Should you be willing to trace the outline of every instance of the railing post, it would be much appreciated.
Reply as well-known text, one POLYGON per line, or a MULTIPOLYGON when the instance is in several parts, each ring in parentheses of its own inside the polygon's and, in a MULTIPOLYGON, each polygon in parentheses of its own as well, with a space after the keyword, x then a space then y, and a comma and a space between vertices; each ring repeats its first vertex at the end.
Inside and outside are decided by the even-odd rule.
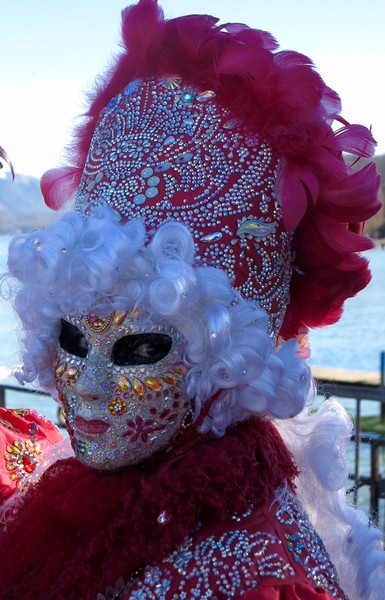
MULTIPOLYGON (((380 383, 381 387, 385 387, 385 353, 383 350, 380 355, 380 383)), ((381 403, 381 421, 384 422, 385 420, 385 403, 383 400, 381 403)))
POLYGON ((370 486, 370 514, 373 520, 378 524, 379 512, 379 502, 380 492, 379 488, 380 484, 379 449, 379 445, 372 439, 370 446, 371 463, 370 486))
POLYGON ((5 407, 5 389, 1 384, 0 387, 0 407, 5 407))
POLYGON ((356 506, 358 503, 358 491, 360 484, 360 456, 361 434, 361 399, 357 398, 356 401, 355 439, 355 474, 354 472, 355 483, 353 495, 353 501, 356 506))

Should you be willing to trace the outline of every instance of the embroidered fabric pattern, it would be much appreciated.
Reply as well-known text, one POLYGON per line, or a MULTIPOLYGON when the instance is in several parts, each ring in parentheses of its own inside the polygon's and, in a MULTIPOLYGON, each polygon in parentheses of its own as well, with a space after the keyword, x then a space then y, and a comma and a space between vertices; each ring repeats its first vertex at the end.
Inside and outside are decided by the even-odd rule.
POLYGON ((216 103, 214 92, 207 90, 201 93, 183 84, 180 78, 173 77, 165 79, 136 80, 110 101, 101 114, 91 145, 77 196, 75 210, 89 215, 97 206, 111 205, 125 220, 144 216, 150 238, 161 224, 173 220, 181 221, 191 229, 196 245, 198 260, 205 264, 225 269, 244 298, 256 299, 271 318, 271 329, 278 332, 287 303, 292 269, 291 234, 283 230, 280 204, 276 193, 278 164, 269 146, 254 133, 249 133, 231 113, 216 103))
POLYGON ((305 569, 308 577, 317 586, 328 590, 333 597, 347 599, 347 597, 342 593, 340 588, 337 574, 333 565, 331 562, 321 538, 313 528, 307 515, 296 498, 293 496, 289 496, 287 501, 277 511, 276 516, 279 522, 285 526, 294 526, 298 531, 291 533, 285 533, 285 537, 287 544, 287 549, 292 555, 295 562, 302 565, 305 569))
POLYGON ((279 507, 275 515, 278 522, 276 536, 267 531, 253 530, 246 521, 250 516, 248 512, 244 518, 236 516, 235 521, 244 521, 244 528, 210 536, 196 544, 192 537, 187 537, 184 544, 163 561, 161 565, 147 567, 142 576, 131 582, 125 584, 120 578, 113 587, 108 587, 104 594, 98 594, 98 600, 121 598, 132 600, 137 598, 149 600, 160 599, 179 600, 185 598, 214 599, 219 592, 224 597, 240 597, 250 590, 257 588, 265 578, 275 579, 277 584, 300 578, 303 568, 306 574, 301 578, 309 580, 318 588, 325 589, 332 597, 341 600, 348 600, 339 587, 337 575, 320 538, 311 525, 305 513, 293 495, 285 493, 285 500, 279 507), (292 557, 293 564, 287 558, 286 549, 292 557), (283 534, 279 526, 283 526, 283 534), (298 569, 294 568, 297 563, 298 569))

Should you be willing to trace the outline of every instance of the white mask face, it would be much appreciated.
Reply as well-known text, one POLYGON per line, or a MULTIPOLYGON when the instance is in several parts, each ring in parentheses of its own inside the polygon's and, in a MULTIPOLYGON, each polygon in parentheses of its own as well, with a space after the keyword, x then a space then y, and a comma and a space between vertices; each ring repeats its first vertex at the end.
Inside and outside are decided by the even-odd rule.
POLYGON ((171 444, 178 431, 184 428, 190 417, 192 406, 185 393, 186 364, 182 363, 185 345, 183 338, 173 327, 164 323, 157 323, 147 315, 144 320, 139 309, 132 313, 116 312, 102 319, 92 314, 84 316, 70 316, 63 319, 58 343, 56 372, 57 386, 76 454, 80 461, 87 466, 100 470, 115 470, 144 461, 171 444))

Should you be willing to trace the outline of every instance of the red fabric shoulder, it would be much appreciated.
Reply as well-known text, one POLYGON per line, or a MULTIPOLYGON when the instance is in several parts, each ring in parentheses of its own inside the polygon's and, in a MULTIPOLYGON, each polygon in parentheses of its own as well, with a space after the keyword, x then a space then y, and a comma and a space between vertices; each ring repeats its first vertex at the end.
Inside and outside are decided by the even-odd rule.
POLYGON ((63 439, 56 426, 35 411, 30 409, 13 410, 0 407, 0 504, 11 495, 16 488, 22 489, 26 484, 30 482, 37 466, 41 461, 47 449, 63 439))

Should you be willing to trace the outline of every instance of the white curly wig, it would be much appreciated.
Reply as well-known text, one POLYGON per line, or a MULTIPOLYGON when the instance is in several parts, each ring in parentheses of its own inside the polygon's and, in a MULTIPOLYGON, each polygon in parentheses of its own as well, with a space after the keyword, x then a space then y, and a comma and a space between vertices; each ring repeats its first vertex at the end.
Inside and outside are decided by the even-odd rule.
POLYGON ((85 218, 76 213, 69 213, 43 231, 16 237, 10 244, 8 266, 15 308, 23 324, 23 363, 16 375, 20 383, 31 382, 37 378, 42 387, 52 392, 55 386, 54 363, 61 318, 66 315, 94 313, 103 316, 114 310, 126 310, 143 305, 156 317, 166 320, 180 331, 186 340, 185 362, 188 366, 187 393, 195 402, 197 417, 204 402, 216 394, 216 399, 202 426, 203 431, 209 429, 220 436, 231 423, 244 419, 252 413, 269 414, 278 418, 292 417, 302 410, 309 390, 310 378, 308 365, 296 357, 296 342, 289 341, 276 350, 274 338, 267 332, 268 317, 255 303, 245 300, 232 289, 230 280, 225 272, 219 269, 194 265, 194 242, 189 230, 182 224, 175 222, 164 224, 146 246, 146 227, 141 219, 120 223, 113 209, 105 208, 96 214, 85 218))

